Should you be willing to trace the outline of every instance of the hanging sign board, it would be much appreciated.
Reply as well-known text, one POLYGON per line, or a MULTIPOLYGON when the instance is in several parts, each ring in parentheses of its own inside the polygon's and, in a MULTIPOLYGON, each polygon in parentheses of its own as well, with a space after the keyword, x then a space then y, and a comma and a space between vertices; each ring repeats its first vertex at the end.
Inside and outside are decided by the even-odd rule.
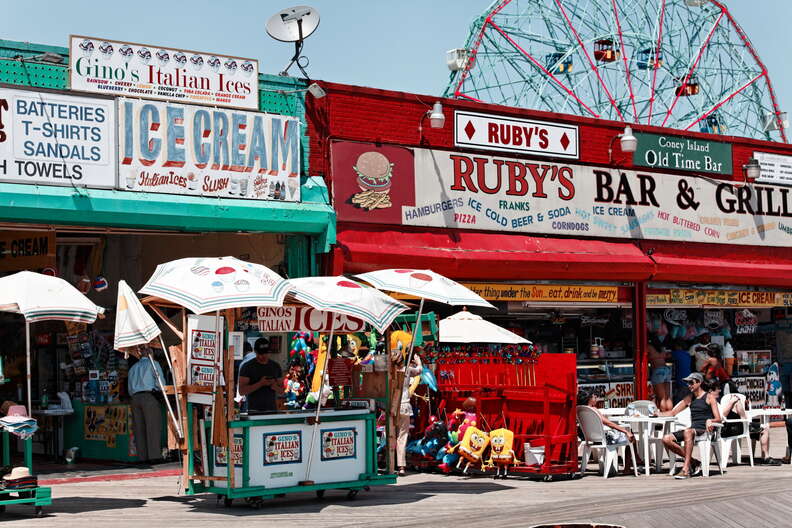
POLYGON ((69 56, 69 74, 71 90, 92 92, 115 96, 128 96, 150 99, 169 100, 213 106, 233 107, 258 110, 258 61, 251 59, 154 46, 82 36, 72 35, 70 39, 69 56))
POLYGON ((299 120, 293 117, 169 103, 119 98, 119 188, 134 191, 261 200, 300 201, 300 133, 299 120))
POLYGON ((115 102, 109 100, 13 89, 0 88, 0 181, 41 185, 57 185, 102 188, 111 188, 115 186, 115 154, 114 150, 115 132, 115 102))
POLYGON ((754 152, 753 156, 759 163, 761 168, 760 177, 756 179, 756 182, 761 183, 781 185, 792 185, 792 156, 788 156, 761 152, 754 152))
POLYGON ((38 270, 42 268, 55 266, 56 254, 55 232, 48 232, 2 231, 0 235, 0 271, 38 270))
POLYGON ((654 134, 639 132, 633 132, 639 143, 633 157, 633 162, 636 166, 704 173, 732 175, 732 149, 731 144, 699 139, 654 134))
POLYGON ((331 148, 335 203, 339 220, 352 222, 567 236, 598 237, 786 247, 792 246, 792 194, 785 188, 757 185, 737 187, 730 183, 697 177, 589 166, 508 157, 350 142, 333 142, 331 148))
POLYGON ((455 111, 454 131, 455 135, 455 146, 522 153, 543 156, 578 159, 578 127, 573 125, 460 111, 455 111))
MULTIPOLYGON (((217 364, 222 371, 223 353, 223 337, 224 321, 223 317, 203 316, 190 314, 187 321, 188 335, 187 348, 189 352, 188 359, 188 384, 200 387, 200 392, 188 394, 188 402, 197 403, 208 405, 212 404, 212 390, 218 371, 217 364), (219 331, 215 331, 216 323, 219 331)), ((217 386, 224 385, 222 374, 217 382, 217 386)))
POLYGON ((334 332, 341 334, 365 331, 365 322, 357 318, 332 312, 326 312, 305 306, 283 306, 281 307, 259 307, 257 311, 259 330, 263 332, 295 332, 299 331, 318 332, 329 332, 332 328, 334 332))

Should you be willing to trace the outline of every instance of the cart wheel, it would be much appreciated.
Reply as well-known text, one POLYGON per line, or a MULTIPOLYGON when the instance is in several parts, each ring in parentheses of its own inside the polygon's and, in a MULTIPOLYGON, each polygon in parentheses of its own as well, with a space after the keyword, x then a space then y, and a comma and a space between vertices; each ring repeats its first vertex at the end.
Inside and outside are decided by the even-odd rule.
POLYGON ((359 490, 355 489, 351 490, 349 490, 347 494, 347 500, 351 500, 350 501, 355 499, 359 492, 359 490))
POLYGON ((224 497, 224 501, 223 499, 224 505, 227 509, 228 508, 232 507, 234 498, 229 497, 224 497))
POLYGON ((325 493, 326 490, 322 489, 315 491, 316 495, 317 498, 321 500, 324 499, 325 493))
POLYGON ((40 518, 44 515, 42 506, 36 506, 35 509, 35 516, 40 518))

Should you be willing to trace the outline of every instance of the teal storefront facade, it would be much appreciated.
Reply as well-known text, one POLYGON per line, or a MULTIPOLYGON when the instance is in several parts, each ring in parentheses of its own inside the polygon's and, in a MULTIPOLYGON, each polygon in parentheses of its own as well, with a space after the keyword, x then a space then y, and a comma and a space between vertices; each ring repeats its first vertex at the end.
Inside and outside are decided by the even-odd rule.
MULTIPOLYGON (((108 165, 107 178, 116 183, 105 187, 75 184, 49 185, 7 180, 0 183, 0 241, 33 236, 52 241, 44 254, 34 256, 15 268, 0 257, 0 275, 24 269, 49 270, 75 285, 89 281, 88 296, 96 303, 110 309, 108 318, 89 329, 64 327, 62 323, 36 325, 33 336, 33 409, 45 391, 53 402, 56 392, 66 392, 74 403, 74 414, 58 420, 39 417, 42 434, 34 436, 34 449, 41 454, 61 455, 66 448, 79 447, 82 458, 124 461, 135 461, 131 413, 125 393, 127 361, 112 351, 112 329, 117 281, 123 279, 138 290, 160 262, 188 257, 231 256, 265 265, 287 277, 319 275, 319 261, 336 241, 336 216, 322 177, 310 177, 304 112, 306 87, 302 80, 261 74, 258 78, 259 92, 258 115, 299 121, 299 197, 297 201, 175 194, 127 190, 117 176, 115 159, 120 143, 118 128, 111 135, 114 162, 108 165), (89 355, 76 349, 88 341, 93 349, 89 355), (89 375, 98 385, 85 385, 89 375)), ((114 98, 69 91, 68 48, 0 40, 0 91, 20 91, 47 96, 74 95, 116 105, 114 98), (56 54, 64 59, 58 64, 41 61, 42 54, 56 54)), ((3 355, 6 383, 0 384, 0 400, 18 400, 23 381, 17 337, 21 319, 10 316, 0 320, 0 332, 10 340, 3 355)), ((0 94, 0 132, 15 125, 4 111, 0 94)), ((175 344, 174 335, 162 326, 167 345, 175 344)), ((0 157, 9 170, 13 161, 0 157)), ((147 101, 134 99, 141 106, 147 101)))

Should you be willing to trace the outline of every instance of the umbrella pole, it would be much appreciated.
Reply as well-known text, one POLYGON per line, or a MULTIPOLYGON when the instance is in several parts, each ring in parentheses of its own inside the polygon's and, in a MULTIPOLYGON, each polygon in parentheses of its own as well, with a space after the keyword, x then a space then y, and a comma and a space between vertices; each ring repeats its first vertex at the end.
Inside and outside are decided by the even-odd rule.
MULTIPOLYGON (((161 335, 160 333, 159 339, 174 382, 173 384, 178 418, 177 427, 177 431, 181 439, 183 439, 183 433, 181 428, 182 420, 181 406, 179 404, 178 394, 176 388, 176 379, 172 361, 170 356, 170 352, 166 347, 161 335)), ((167 402, 167 394, 165 394, 163 386, 163 392, 167 402)), ((171 415, 173 418, 173 413, 171 410, 171 415)))
POLYGON ((160 389, 161 390, 167 407, 168 413, 170 417, 173 421, 180 439, 184 438, 181 432, 180 424, 176 420, 174 413, 163 382, 155 365, 154 360, 151 353, 148 354, 149 359, 160 389))
POLYGON ((409 352, 406 359, 405 366, 405 372, 410 365, 413 357, 414 349, 418 331, 422 329, 421 321, 424 305, 425 298, 421 298, 415 326, 413 333, 409 352))
POLYGON ((306 476, 304 481, 299 484, 303 485, 312 485, 313 483, 310 479, 310 473, 314 449, 313 449, 317 427, 320 422, 320 414, 325 377, 330 356, 333 345, 334 335, 334 324, 331 324, 331 329, 323 366, 320 375, 320 384, 313 426, 311 432, 311 440, 309 445, 308 458, 306 469, 306 476))
POLYGON ((219 310, 217 310, 215 316, 215 342, 214 365, 214 370, 212 390, 212 402, 211 413, 212 419, 211 434, 210 438, 214 439, 215 416, 216 406, 216 398, 219 374, 219 358, 222 353, 220 345, 219 332, 219 310))
POLYGON ((31 381, 31 357, 30 334, 30 323, 26 318, 25 322, 26 332, 26 373, 27 395, 27 412, 29 417, 32 417, 32 404, 31 381))

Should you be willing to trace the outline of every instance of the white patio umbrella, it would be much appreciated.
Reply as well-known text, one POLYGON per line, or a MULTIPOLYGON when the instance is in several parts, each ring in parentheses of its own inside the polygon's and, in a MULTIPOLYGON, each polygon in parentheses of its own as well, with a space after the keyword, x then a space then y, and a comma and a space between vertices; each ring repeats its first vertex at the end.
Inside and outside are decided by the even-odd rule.
POLYGON ((468 288, 446 277, 430 270, 396 269, 386 269, 355 275, 378 289, 412 295, 420 298, 420 302, 416 322, 416 329, 413 334, 406 365, 412 360, 414 346, 423 310, 425 299, 457 306, 477 306, 495 309, 490 303, 468 288))
POLYGON ((464 310, 439 321, 439 341, 447 343, 487 343, 510 344, 531 344, 528 340, 516 334, 497 325, 485 320, 480 316, 464 310))
MULTIPOLYGON (((281 306, 288 290, 288 282, 266 266, 246 262, 230 256, 225 257, 185 258, 158 265, 153 275, 139 292, 151 295, 173 302, 186 308, 197 314, 215 312, 215 336, 219 344, 219 312, 224 309, 265 306, 281 306)), ((218 374, 213 377, 212 400, 212 416, 214 416, 217 390, 218 374)), ((215 373, 219 373, 220 350, 215 357, 214 365, 215 373)))
POLYGON ((63 279, 28 271, 22 271, 0 279, 0 311, 18 313, 24 316, 26 327, 27 406, 27 413, 32 414, 31 381, 30 361, 31 357, 30 336, 30 323, 49 320, 69 321, 89 324, 94 322, 99 314, 104 314, 104 309, 96 305, 72 285, 63 279))
MULTIPOLYGON (((129 348, 141 345, 146 345, 158 337, 169 367, 172 373, 173 368, 169 353, 161 337, 161 331, 152 317, 148 314, 136 295, 124 280, 120 280, 118 286, 118 290, 114 340, 114 349, 126 352, 129 348)), ((170 401, 167 397, 163 381, 154 365, 154 361, 149 353, 148 358, 166 403, 169 414, 175 425, 179 438, 183 437, 181 426, 181 411, 178 405, 179 421, 175 417, 170 401)))
MULTIPOLYGON (((316 309, 349 315, 363 320, 376 328, 381 332, 385 331, 399 314, 406 311, 408 307, 374 288, 366 286, 342 276, 330 276, 328 277, 311 277, 290 279, 290 293, 296 299, 316 309)), ((319 395, 312 432, 310 446, 313 446, 321 408, 321 397, 323 393, 325 374, 334 336, 334 327, 331 326, 327 352, 324 363, 319 371, 320 379, 319 395)), ((305 482, 310 482, 310 473, 312 461, 313 449, 309 450, 305 482)))
POLYGON ((232 308, 267 306, 281 306, 288 289, 288 282, 266 266, 250 263, 229 256, 209 258, 185 258, 158 265, 153 275, 139 292, 155 296, 183 306, 196 314, 200 314, 232 308))

